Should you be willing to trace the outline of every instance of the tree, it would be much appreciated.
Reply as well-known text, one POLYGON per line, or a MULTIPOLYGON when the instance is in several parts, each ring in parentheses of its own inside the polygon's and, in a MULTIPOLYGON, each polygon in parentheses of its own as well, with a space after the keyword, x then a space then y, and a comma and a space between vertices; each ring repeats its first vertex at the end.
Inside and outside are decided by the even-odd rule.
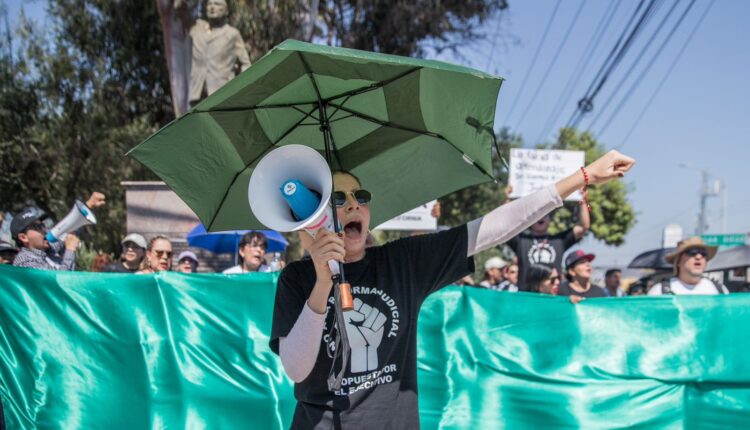
MULTIPOLYGON (((120 181, 156 178, 153 174, 123 154, 173 118, 169 81, 158 9, 154 0, 125 1, 107 0, 48 0, 46 24, 43 29, 22 17, 12 28, 6 28, 0 46, 0 166, 5 174, 0 179, 0 200, 4 209, 16 209, 32 201, 57 216, 64 215, 75 198, 86 198, 93 189, 108 195, 108 205, 100 213, 92 248, 116 251, 125 228, 124 193, 120 181)), ((229 0, 232 24, 240 30, 254 60, 288 37, 327 42, 336 45, 407 55, 422 55, 426 46, 433 50, 449 49, 481 37, 477 25, 508 5, 503 0, 479 0, 457 1, 419 0, 414 2, 373 0, 229 0)), ((178 3, 185 2, 193 18, 199 14, 198 0, 174 0, 178 3)))
POLYGON ((158 124, 170 118, 169 94, 164 91, 165 68, 162 61, 154 61, 154 52, 158 53, 160 39, 147 34, 158 34, 153 10, 138 8, 130 2, 98 1, 83 5, 73 0, 58 0, 49 3, 49 32, 39 28, 22 16, 15 30, 5 29, 6 39, 15 41, 15 51, 7 51, 2 63, 2 95, 0 99, 0 123, 4 126, 0 136, 0 161, 4 174, 0 179, 0 197, 6 209, 17 210, 31 202, 59 218, 66 213, 76 198, 85 200, 93 190, 101 191, 108 195, 109 204, 97 213, 99 227, 92 241, 97 248, 116 250, 125 227, 124 191, 120 185, 121 180, 153 178, 152 174, 135 162, 124 157, 126 151, 157 129, 158 124))
MULTIPOLYGON (((625 234, 635 225, 635 211, 627 200, 628 186, 622 181, 612 181, 606 184, 589 187, 588 194, 591 206, 591 231, 595 237, 608 245, 620 245, 624 243, 625 234)), ((605 148, 588 132, 582 132, 569 128, 562 128, 557 143, 551 145, 551 149, 584 151, 586 164, 590 163, 605 154, 605 148)), ((573 222, 574 205, 567 205, 554 213, 549 232, 556 233, 569 227, 573 222)))

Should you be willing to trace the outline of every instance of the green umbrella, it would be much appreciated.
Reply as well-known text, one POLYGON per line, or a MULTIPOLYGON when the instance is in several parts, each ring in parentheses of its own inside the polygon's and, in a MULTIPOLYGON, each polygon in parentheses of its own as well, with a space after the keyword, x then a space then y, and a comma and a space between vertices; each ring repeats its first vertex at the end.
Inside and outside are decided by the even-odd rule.
POLYGON ((253 169, 262 157, 276 147, 295 143, 309 146, 325 154, 333 170, 346 170, 356 175, 373 195, 371 214, 373 227, 417 206, 464 187, 492 180, 491 144, 496 101, 502 79, 471 69, 446 63, 310 44, 287 39, 248 69, 182 116, 166 126, 127 153, 154 171, 197 215, 209 231, 263 228, 251 212, 248 200, 248 185, 253 169))

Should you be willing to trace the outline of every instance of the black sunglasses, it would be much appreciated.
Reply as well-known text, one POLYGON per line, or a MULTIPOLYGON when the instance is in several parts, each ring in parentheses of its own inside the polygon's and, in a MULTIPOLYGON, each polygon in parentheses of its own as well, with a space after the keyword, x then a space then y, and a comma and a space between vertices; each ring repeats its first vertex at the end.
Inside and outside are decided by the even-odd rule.
POLYGON ((26 227, 25 231, 33 230, 38 232, 43 233, 47 230, 47 228, 45 224, 41 222, 35 222, 26 227))
POLYGON ((692 248, 685 251, 684 254, 690 257, 694 257, 698 255, 700 255, 705 258, 706 258, 708 254, 706 250, 701 248, 692 248))
POLYGON ((353 195, 355 199, 359 205, 368 205, 371 200, 372 196, 370 192, 366 190, 361 189, 352 192, 334 191, 332 195, 332 198, 336 207, 343 207, 346 203, 348 193, 349 194, 353 195))

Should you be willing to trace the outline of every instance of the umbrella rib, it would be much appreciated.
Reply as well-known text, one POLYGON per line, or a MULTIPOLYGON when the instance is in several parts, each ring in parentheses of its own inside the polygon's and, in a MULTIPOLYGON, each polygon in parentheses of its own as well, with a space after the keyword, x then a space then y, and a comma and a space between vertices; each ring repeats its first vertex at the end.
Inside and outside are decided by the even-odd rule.
MULTIPOLYGON (((300 125, 303 121, 312 116, 312 112, 317 108, 315 106, 311 111, 306 113, 304 111, 300 112, 305 114, 301 119, 288 129, 286 132, 270 145, 263 150, 260 154, 248 163, 247 163, 243 169, 236 173, 230 184, 234 184, 240 174, 264 155, 269 149, 274 147, 289 134, 300 125)), ((232 187, 228 187, 217 208, 221 208, 225 201, 232 187)), ((215 215, 208 226, 207 230, 211 229, 216 218, 215 215)))
POLYGON ((374 117, 358 112, 335 103, 329 102, 330 105, 361 119, 372 122, 379 125, 407 131, 440 139, 444 141, 461 154, 464 159, 478 169, 483 174, 487 176, 493 181, 497 182, 497 178, 488 173, 485 169, 478 164, 454 144, 442 135, 424 130, 420 130, 386 121, 380 120, 374 117))
MULTIPOLYGON (((318 102, 317 102, 321 117, 320 120, 321 127, 328 129, 323 131, 323 133, 328 132, 331 141, 332 149, 330 152, 335 156, 339 166, 342 166, 335 143, 333 140, 333 136, 330 130, 329 117, 326 116, 327 104, 329 103, 322 99, 320 91, 316 81, 313 75, 312 69, 302 53, 301 51, 296 51, 305 69, 306 73, 312 84, 316 94, 318 102)), ((330 150, 326 147, 326 153, 330 150)), ((331 161, 329 156, 328 158, 327 162, 331 161)), ((334 219, 335 221, 335 214, 334 219)))
POLYGON ((345 96, 350 97, 372 91, 383 87, 389 84, 405 77, 414 72, 421 70, 423 66, 417 66, 390 78, 385 80, 376 82, 365 87, 361 87, 356 89, 345 92, 323 99, 324 104, 345 96))
POLYGON ((252 110, 272 109, 291 108, 296 108, 296 106, 317 105, 317 101, 310 102, 300 102, 283 104, 261 105, 252 106, 244 107, 226 108, 216 109, 198 110, 194 110, 187 113, 202 113, 225 112, 238 112, 252 110))

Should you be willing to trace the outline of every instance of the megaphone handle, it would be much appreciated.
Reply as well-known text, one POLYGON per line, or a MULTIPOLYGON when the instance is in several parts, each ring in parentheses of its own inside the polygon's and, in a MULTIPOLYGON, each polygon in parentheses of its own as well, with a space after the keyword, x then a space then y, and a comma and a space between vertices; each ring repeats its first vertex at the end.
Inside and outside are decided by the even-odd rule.
POLYGON ((342 268, 340 263, 334 260, 329 260, 328 263, 330 269, 333 275, 332 279, 334 286, 338 288, 340 293, 342 310, 347 311, 353 310, 353 298, 352 298, 350 285, 348 282, 342 281, 341 276, 342 268))

